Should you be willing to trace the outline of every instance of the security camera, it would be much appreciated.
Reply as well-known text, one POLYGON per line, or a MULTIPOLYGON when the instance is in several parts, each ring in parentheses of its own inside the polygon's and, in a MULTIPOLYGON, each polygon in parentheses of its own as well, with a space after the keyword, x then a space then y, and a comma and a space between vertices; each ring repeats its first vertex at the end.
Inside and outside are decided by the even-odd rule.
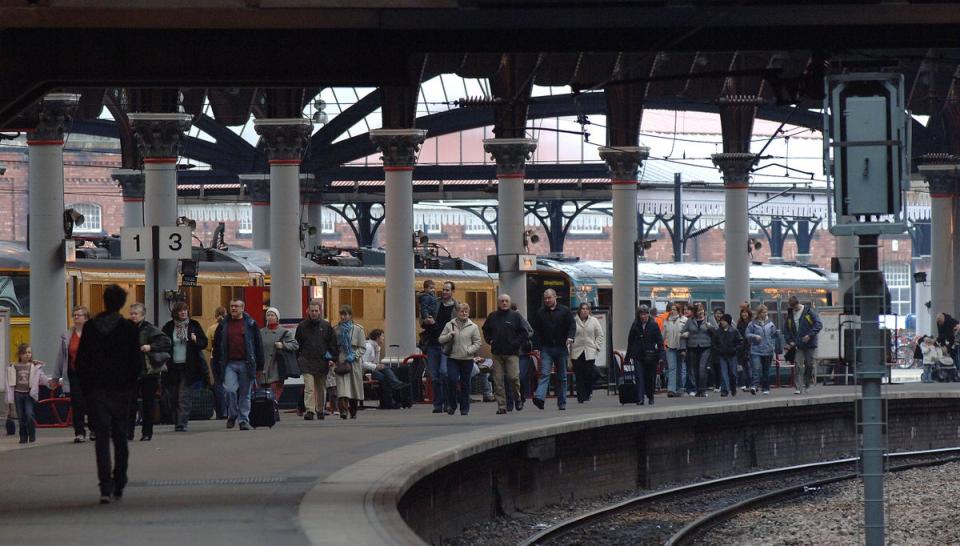
POLYGON ((83 225, 85 219, 84 216, 73 208, 69 208, 63 211, 63 227, 65 238, 71 238, 73 233, 74 227, 78 225, 83 225))
POLYGON ((6 171, 6 165, 0 164, 0 176, 1 176, 5 175, 6 171))

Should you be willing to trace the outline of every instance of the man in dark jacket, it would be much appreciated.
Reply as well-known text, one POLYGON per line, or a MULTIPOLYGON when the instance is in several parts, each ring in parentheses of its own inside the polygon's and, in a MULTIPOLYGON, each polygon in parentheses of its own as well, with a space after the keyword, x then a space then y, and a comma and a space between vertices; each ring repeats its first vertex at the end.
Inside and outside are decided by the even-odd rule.
POLYGON ((954 331, 958 323, 957 319, 946 313, 941 313, 936 316, 937 332, 937 342, 940 346, 945 348, 945 352, 951 353, 955 343, 955 336, 954 331))
MULTIPOLYGON (((424 332, 422 348, 427 356, 427 364, 433 392, 433 413, 441 413, 445 410, 444 403, 448 398, 446 394, 447 382, 447 355, 443 353, 439 337, 447 323, 456 318, 456 311, 458 303, 453 297, 455 286, 453 282, 447 281, 442 284, 441 296, 439 300, 433 299, 433 306, 421 322, 424 332)), ((430 298, 424 298, 429 304, 430 298)))
POLYGON ((143 361, 139 348, 139 334, 136 326, 118 313, 126 301, 127 292, 117 285, 109 285, 103 291, 104 311, 85 324, 77 352, 77 371, 88 405, 96 435, 95 445, 100 493, 100 502, 104 504, 121 499, 127 480, 128 453, 127 437, 130 400, 134 394, 143 361), (112 439, 116 461, 111 470, 110 445, 112 439))
POLYGON ((510 309, 511 296, 502 293, 498 298, 498 308, 486 318, 482 330, 484 339, 491 347, 493 366, 494 395, 498 405, 497 414, 507 414, 504 379, 505 375, 507 386, 511 391, 516 410, 521 411, 524 403, 520 393, 519 370, 519 356, 521 349, 528 341, 528 335, 523 318, 519 313, 510 309))
POLYGON ((738 328, 732 324, 733 320, 731 315, 723 314, 718 322, 719 326, 713 333, 713 352, 716 356, 721 377, 721 396, 726 397, 729 393, 736 397, 737 391, 737 355, 743 345, 744 340, 738 328))
POLYGON ((298 343, 297 356, 304 384, 304 420, 313 420, 315 415, 320 420, 324 419, 324 410, 326 402, 326 384, 329 371, 337 359, 338 353, 337 339, 331 324, 322 317, 321 300, 314 299, 309 302, 307 311, 308 317, 297 326, 295 338, 298 343))
POLYGON ((654 396, 656 371, 660 361, 664 358, 662 333, 656 322, 650 315, 649 306, 642 305, 637 308, 636 318, 631 327, 628 337, 628 344, 626 358, 632 361, 635 367, 637 377, 638 405, 644 405, 644 397, 646 397, 650 405, 654 405, 654 396))
MULTIPOLYGON (((139 348, 142 355, 143 365, 143 372, 140 378, 140 389, 141 441, 150 441, 152 437, 155 397, 161 375, 167 368, 166 364, 172 344, 170 339, 157 327, 145 320, 145 306, 141 303, 135 303, 130 306, 129 312, 130 320, 137 326, 139 334, 139 348)), ((136 396, 132 396, 128 435, 128 440, 133 440, 135 428, 137 409, 136 396)))
POLYGON ((245 303, 238 299, 230 302, 230 316, 220 323, 216 331, 212 356, 217 381, 223 385, 227 405, 228 417, 226 425, 228 429, 233 428, 239 419, 239 430, 250 430, 249 419, 251 404, 251 386, 258 371, 262 371, 264 364, 262 341, 259 328, 254 320, 244 312, 245 303))
POLYGON ((576 324, 570 309, 558 303, 556 292, 552 289, 546 289, 543 295, 544 305, 533 314, 529 323, 534 330, 533 349, 540 352, 540 378, 532 403, 543 410, 552 372, 555 366, 558 380, 557 393, 558 410, 565 410, 566 402, 565 396, 569 351, 576 334, 576 324))
POLYGON ((822 328, 822 324, 816 313, 808 307, 801 305, 796 296, 791 296, 788 300, 788 310, 785 321, 784 336, 787 344, 786 351, 796 348, 794 382, 795 394, 805 393, 812 386, 816 384, 816 363, 814 359, 814 353, 817 346, 817 337, 822 328))

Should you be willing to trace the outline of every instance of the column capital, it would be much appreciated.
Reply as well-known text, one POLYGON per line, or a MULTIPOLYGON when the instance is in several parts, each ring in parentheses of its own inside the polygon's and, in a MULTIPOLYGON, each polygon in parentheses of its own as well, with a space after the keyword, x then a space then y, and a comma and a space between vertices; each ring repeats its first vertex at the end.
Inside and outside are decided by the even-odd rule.
POLYGON ((490 154, 492 159, 496 162, 497 177, 524 177, 525 164, 537 147, 538 141, 534 139, 516 138, 495 138, 483 140, 484 151, 490 154))
POLYGON ((244 189, 252 204, 266 204, 270 202, 270 179, 269 175, 261 174, 245 174, 238 177, 244 189))
POLYGON ((129 113, 127 115, 134 132, 138 150, 145 163, 173 163, 180 154, 182 147, 184 132, 189 129, 192 123, 192 118, 191 114, 175 113, 129 113))
POLYGON ((723 176, 725 189, 745 188, 748 186, 750 170, 755 165, 759 158, 757 154, 749 153, 719 153, 717 154, 712 154, 711 158, 714 164, 721 172, 723 176))
POLYGON ((42 97, 37 128, 28 134, 28 144, 38 145, 49 144, 63 144, 65 126, 72 121, 73 113, 79 101, 80 95, 63 93, 53 93, 42 97))
POLYGON ((641 164, 649 157, 649 147, 601 147, 599 150, 599 155, 606 163, 611 173, 611 180, 614 185, 619 184, 636 184, 641 164))
POLYGON ((386 170, 411 170, 415 167, 420 148, 426 137, 427 131, 423 129, 378 129, 369 131, 370 137, 382 155, 381 159, 386 170))
POLYGON ((944 197, 951 197, 957 193, 960 176, 960 157, 944 153, 932 153, 923 155, 918 162, 918 170, 929 184, 931 198, 944 197))
POLYGON ((136 200, 143 200, 145 193, 145 177, 143 171, 139 170, 123 169, 118 169, 111 172, 111 177, 115 180, 122 191, 122 196, 125 201, 136 200))
POLYGON ((273 119, 259 119, 254 121, 254 127, 257 134, 261 136, 268 153, 268 161, 272 164, 299 164, 308 145, 313 126, 311 121, 303 118, 277 118, 273 119))

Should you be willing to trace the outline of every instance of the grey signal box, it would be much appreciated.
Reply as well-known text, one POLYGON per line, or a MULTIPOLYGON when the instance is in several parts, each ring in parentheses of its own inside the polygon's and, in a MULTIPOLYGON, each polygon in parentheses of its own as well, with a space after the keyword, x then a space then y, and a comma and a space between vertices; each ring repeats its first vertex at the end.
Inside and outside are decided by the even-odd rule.
POLYGON ((847 74, 828 77, 824 125, 825 169, 834 181, 835 211, 840 218, 853 217, 857 222, 834 226, 834 234, 869 233, 903 233, 903 219, 902 194, 909 186, 910 159, 910 115, 905 109, 902 74, 871 73, 866 74, 847 74))

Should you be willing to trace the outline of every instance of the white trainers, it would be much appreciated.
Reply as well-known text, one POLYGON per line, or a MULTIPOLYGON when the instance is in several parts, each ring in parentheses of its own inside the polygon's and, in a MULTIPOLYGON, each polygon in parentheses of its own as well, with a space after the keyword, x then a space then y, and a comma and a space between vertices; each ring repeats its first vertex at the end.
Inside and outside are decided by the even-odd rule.
POLYGON ((769 395, 770 393, 770 391, 766 390, 761 393, 764 395, 769 395))
POLYGON ((75 436, 74 443, 78 443, 76 444, 82 443, 86 441, 86 437, 83 435, 79 434, 75 436))
POLYGON ((798 389, 794 391, 794 394, 797 395, 803 394, 800 392, 802 391, 798 389))
POLYGON ((741 389, 742 392, 745 392, 749 390, 747 386, 742 386, 741 389))

